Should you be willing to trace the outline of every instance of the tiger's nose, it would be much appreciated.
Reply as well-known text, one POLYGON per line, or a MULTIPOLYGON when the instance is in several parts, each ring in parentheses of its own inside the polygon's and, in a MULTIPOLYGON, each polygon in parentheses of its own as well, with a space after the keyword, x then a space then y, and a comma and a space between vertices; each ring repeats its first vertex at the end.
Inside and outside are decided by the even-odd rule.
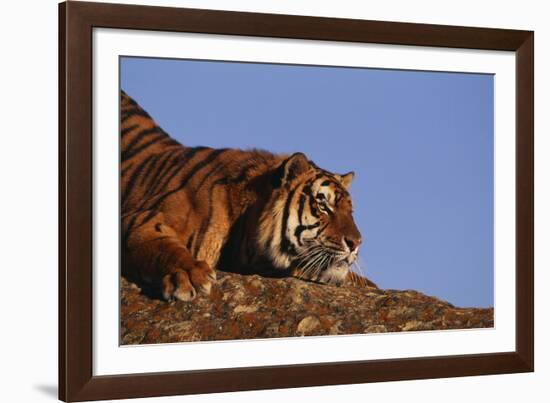
POLYGON ((362 241, 361 238, 345 237, 344 236, 344 241, 345 245, 349 248, 350 252, 354 252, 359 246, 362 241))

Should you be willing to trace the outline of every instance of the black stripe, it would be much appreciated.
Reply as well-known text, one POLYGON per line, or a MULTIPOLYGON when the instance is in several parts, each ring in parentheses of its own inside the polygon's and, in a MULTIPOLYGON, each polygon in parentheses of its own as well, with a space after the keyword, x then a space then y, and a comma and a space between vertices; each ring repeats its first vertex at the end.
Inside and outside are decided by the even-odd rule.
POLYGON ((194 237, 195 237, 195 233, 193 232, 189 238, 186 244, 187 251, 188 250, 191 254, 191 251, 193 243, 194 237))
POLYGON ((128 242, 128 235, 129 233, 132 229, 137 218, 137 214, 135 214, 130 220, 130 222, 125 226, 123 226, 124 230, 123 234, 122 235, 124 245, 127 247, 128 245, 127 240, 128 242))
POLYGON ((312 196, 312 185, 314 181, 314 179, 311 179, 305 183, 302 189, 302 193, 306 194, 308 196, 312 196))
MULTIPOLYGON (((234 212, 233 203, 229 202, 228 205, 228 211, 227 213, 229 218, 232 219, 234 215, 234 212)), ((229 187, 227 196, 228 200, 232 200, 232 187, 229 187)), ((242 206, 239 206, 239 212, 243 211, 242 210, 242 206)))
MULTIPOLYGON (((165 178, 171 174, 174 175, 180 171, 181 167, 181 158, 182 150, 176 150, 180 152, 174 154, 169 160, 170 164, 166 167, 165 167, 163 172, 159 173, 160 177, 157 177, 156 183, 152 184, 147 192, 146 196, 155 195, 157 192, 157 190, 162 190, 169 182, 171 178, 166 181, 165 182, 165 178)), ((185 151, 182 152, 185 153, 185 151)))
POLYGON ((298 215, 299 225, 296 230, 295 233, 299 246, 303 246, 299 235, 303 231, 302 229, 299 233, 297 229, 303 227, 302 222, 302 218, 304 207, 306 197, 304 193, 303 192, 300 196, 299 200, 298 215))
POLYGON ((130 118, 135 116, 139 116, 152 120, 151 116, 146 112, 142 109, 138 107, 139 108, 134 108, 129 111, 125 111, 125 112, 121 114, 121 123, 123 123, 130 118))
MULTIPOLYGON (((135 224, 138 218, 143 217, 143 214, 140 212, 135 212, 131 217, 130 221, 126 226, 124 230, 123 238, 125 242, 125 243, 127 247, 127 239, 131 230, 135 227, 136 224, 135 224)), ((136 225, 138 226, 142 225, 144 221, 142 220, 136 225)), ((123 217, 123 221, 129 217, 127 216, 123 217)))
POLYGON ((299 200, 298 217, 300 225, 302 224, 302 218, 304 207, 305 202, 306 198, 305 194, 302 193, 300 196, 299 200))
POLYGON ((325 225, 318 230, 317 235, 318 236, 323 233, 326 228, 327 228, 329 224, 328 221, 325 225))
POLYGON ((181 180, 179 186, 174 189, 169 191, 165 193, 153 202, 149 209, 156 209, 166 198, 184 188, 196 173, 206 166, 212 162, 219 156, 225 152, 229 149, 215 149, 204 159, 199 162, 193 166, 181 180))
MULTIPOLYGON (((209 188, 208 193, 208 213, 206 218, 201 224, 197 238, 195 255, 197 255, 202 245, 206 231, 207 231, 211 221, 213 213, 213 197, 215 190, 214 188, 218 185, 227 185, 227 178, 222 178, 212 183, 209 188)), ((232 210, 232 206, 230 202, 228 204, 229 210, 228 214, 230 218, 233 216, 232 210)))
MULTIPOLYGON (((209 202, 208 207, 209 209, 207 219, 204 223, 204 229, 201 225, 201 230, 199 233, 199 239, 202 244, 202 239, 210 223, 213 212, 212 207, 212 197, 214 193, 214 187, 218 185, 234 185, 240 183, 246 179, 248 171, 256 166, 256 164, 251 164, 243 168, 236 177, 232 178, 223 178, 219 179, 212 184, 211 185, 208 191, 209 202)), ((234 214, 233 205, 230 201, 227 206, 228 210, 227 213, 230 220, 234 214)), ((222 164, 217 166, 220 169, 228 165, 229 164, 222 164)), ((205 177, 204 177, 199 186, 199 187, 203 185, 205 177)), ((206 176, 208 176, 214 172, 211 170, 206 176)), ((231 199, 231 195, 229 194, 227 199, 231 199)), ((231 193, 231 187, 227 190, 231 193)), ((197 187, 196 194, 199 190, 197 187)))
POLYGON ((293 188, 290 192, 286 201, 284 208, 282 221, 281 232, 280 250, 284 253, 288 253, 290 251, 294 248, 290 241, 287 237, 286 234, 288 226, 288 221, 290 213, 290 206, 294 195, 297 188, 293 188))
POLYGON ((141 177, 140 184, 145 184, 147 180, 155 169, 156 166, 159 160, 161 159, 162 155, 160 154, 153 154, 153 159, 152 157, 151 162, 146 168, 145 166, 143 170, 145 174, 141 177))
POLYGON ((167 139, 163 133, 158 133, 151 139, 142 144, 138 147, 131 149, 126 148, 126 150, 122 153, 121 157, 121 161, 123 162, 135 156, 141 152, 159 141, 167 139))
POLYGON ((150 155, 139 164, 134 170, 127 183, 121 198, 122 206, 124 206, 127 199, 136 183, 137 180, 142 172, 143 168, 148 164, 153 157, 153 155, 150 155))
POLYGON ((131 103, 129 104, 137 105, 137 102, 132 98, 128 95, 127 94, 124 90, 121 89, 120 92, 121 97, 121 101, 131 103))
POLYGON ((138 144, 144 137, 147 137, 152 134, 156 134, 159 133, 157 125, 152 127, 147 129, 144 129, 140 131, 125 145, 121 155, 124 156, 126 152, 127 153, 130 152, 132 148, 138 144))
POLYGON ((141 109, 137 103, 134 100, 128 101, 122 98, 120 108, 121 106, 121 111, 125 112, 126 111, 133 109, 141 109))
POLYGON ((331 173, 327 171, 323 170, 322 170, 318 173, 317 173, 314 179, 314 180, 318 180, 320 178, 324 176, 326 176, 333 180, 335 182, 336 182, 336 178, 335 178, 334 174, 331 173))
MULTIPOLYGON (((194 251, 193 255, 194 257, 198 256, 201 247, 204 240, 204 236, 208 228, 210 220, 211 217, 207 217, 207 219, 203 220, 200 227, 194 247, 194 251)), ((209 203, 213 202, 212 201, 210 197, 209 203)))
POLYGON ((234 184, 238 184, 246 180, 247 180, 247 175, 249 171, 257 166, 257 163, 253 163, 246 166, 240 171, 238 175, 234 177, 229 179, 227 183, 234 184))
MULTIPOLYGON (((241 170, 238 176, 234 178, 221 178, 211 184, 208 190, 208 213, 206 219, 202 223, 197 238, 195 246, 195 255, 197 255, 201 247, 204 240, 204 237, 212 219, 213 211, 213 196, 215 192, 215 187, 219 185, 226 185, 241 182, 243 175, 246 177, 246 172, 255 165, 250 166, 247 166, 241 170)), ((233 207, 230 201, 228 204, 228 215, 231 219, 233 215, 233 207)), ((217 166, 217 170, 219 170, 229 164, 221 164, 217 166)), ((206 176, 211 176, 216 169, 212 169, 206 176)), ((200 188, 204 183, 205 179, 204 177, 199 186, 200 188)), ((198 192, 198 190, 194 193, 198 192)))
POLYGON ((139 127, 139 124, 134 124, 122 129, 121 132, 121 138, 125 136, 127 134, 132 131, 136 128, 139 127))
POLYGON ((296 237, 300 246, 302 245, 301 238, 300 240, 301 235, 304 230, 310 230, 316 228, 320 226, 320 221, 317 222, 317 223, 309 225, 299 225, 295 230, 294 234, 296 237))
POLYGON ((198 193, 207 180, 214 174, 218 172, 229 164, 230 163, 227 163, 223 164, 221 163, 216 165, 206 174, 204 176, 194 190, 195 193, 198 193))
POLYGON ((183 155, 178 156, 177 155, 172 164, 160 178, 158 178, 158 182, 154 186, 148 194, 153 195, 162 190, 169 185, 170 181, 179 173, 183 170, 192 159, 197 152, 207 149, 206 147, 196 147, 194 148, 189 148, 185 149, 183 155))
MULTIPOLYGON (((249 164, 251 165, 246 165, 240 170, 238 175, 233 177, 226 177, 218 180, 218 183, 226 185, 236 185, 248 179, 247 175, 249 171, 257 166, 257 164, 249 164)), ((222 167, 226 167, 229 163, 227 164, 223 164, 222 167)), ((201 186, 202 184, 205 181, 201 181, 201 186)))
POLYGON ((319 216, 317 208, 315 207, 315 203, 314 198, 310 196, 309 199, 309 206, 311 215, 315 217, 315 218, 319 218, 319 216))
MULTIPOLYGON (((170 150, 163 153, 160 165, 158 166, 150 180, 150 184, 146 193, 148 195, 151 189, 158 179, 159 175, 161 175, 169 160, 173 158, 174 155, 180 153, 182 149, 178 149, 174 150, 170 150)), ((149 175, 153 172, 153 168, 147 174, 143 181, 148 179, 149 175)))
POLYGON ((324 207, 323 211, 324 211, 330 216, 334 216, 335 214, 330 208, 326 207, 324 207))
POLYGON ((121 170, 121 178, 124 178, 125 176, 128 172, 134 165, 133 161, 132 163, 131 163, 125 168, 121 170))

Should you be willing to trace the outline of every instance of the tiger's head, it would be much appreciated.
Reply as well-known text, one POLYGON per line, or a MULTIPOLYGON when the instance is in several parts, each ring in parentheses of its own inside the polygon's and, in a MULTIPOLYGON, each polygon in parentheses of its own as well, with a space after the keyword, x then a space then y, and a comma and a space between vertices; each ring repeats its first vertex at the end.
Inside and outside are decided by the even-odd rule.
POLYGON ((354 176, 353 172, 341 175, 331 173, 318 167, 302 153, 295 153, 284 160, 274 173, 274 189, 269 202, 263 212, 260 221, 258 239, 261 247, 276 269, 291 270, 295 276, 323 283, 340 284, 344 281, 351 265, 356 261, 361 240, 361 235, 353 219, 352 202, 348 189, 354 176))

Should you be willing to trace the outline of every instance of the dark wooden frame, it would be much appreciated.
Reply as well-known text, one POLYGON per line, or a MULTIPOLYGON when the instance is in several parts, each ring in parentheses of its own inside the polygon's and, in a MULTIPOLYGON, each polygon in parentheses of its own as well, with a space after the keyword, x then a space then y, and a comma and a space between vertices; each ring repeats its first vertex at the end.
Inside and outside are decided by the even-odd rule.
POLYGON ((534 176, 533 163, 534 141, 534 32, 527 31, 431 25, 189 9, 77 2, 59 4, 59 398, 66 401, 76 401, 294 387, 521 372, 534 371, 534 329, 533 212, 534 176), (516 144, 517 148, 516 223, 517 227, 516 256, 516 350, 501 353, 278 366, 105 376, 92 375, 92 128, 92 30, 97 27, 306 39, 514 51, 516 55, 516 144))

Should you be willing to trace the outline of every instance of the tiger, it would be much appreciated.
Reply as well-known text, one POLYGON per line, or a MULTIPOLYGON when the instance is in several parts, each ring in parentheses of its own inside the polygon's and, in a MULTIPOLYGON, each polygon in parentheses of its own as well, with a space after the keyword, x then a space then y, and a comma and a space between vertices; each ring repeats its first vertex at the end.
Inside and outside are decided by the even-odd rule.
POLYGON ((349 189, 355 173, 335 174, 321 168, 300 152, 280 155, 257 149, 245 150, 234 148, 186 147, 168 135, 137 102, 121 90, 120 97, 120 167, 121 261, 122 274, 149 288, 165 300, 192 301, 199 292, 208 295, 216 281, 216 270, 292 277, 323 284, 341 285, 346 282, 373 287, 377 285, 351 270, 350 266, 356 261, 362 237, 352 217, 352 202, 349 189))

